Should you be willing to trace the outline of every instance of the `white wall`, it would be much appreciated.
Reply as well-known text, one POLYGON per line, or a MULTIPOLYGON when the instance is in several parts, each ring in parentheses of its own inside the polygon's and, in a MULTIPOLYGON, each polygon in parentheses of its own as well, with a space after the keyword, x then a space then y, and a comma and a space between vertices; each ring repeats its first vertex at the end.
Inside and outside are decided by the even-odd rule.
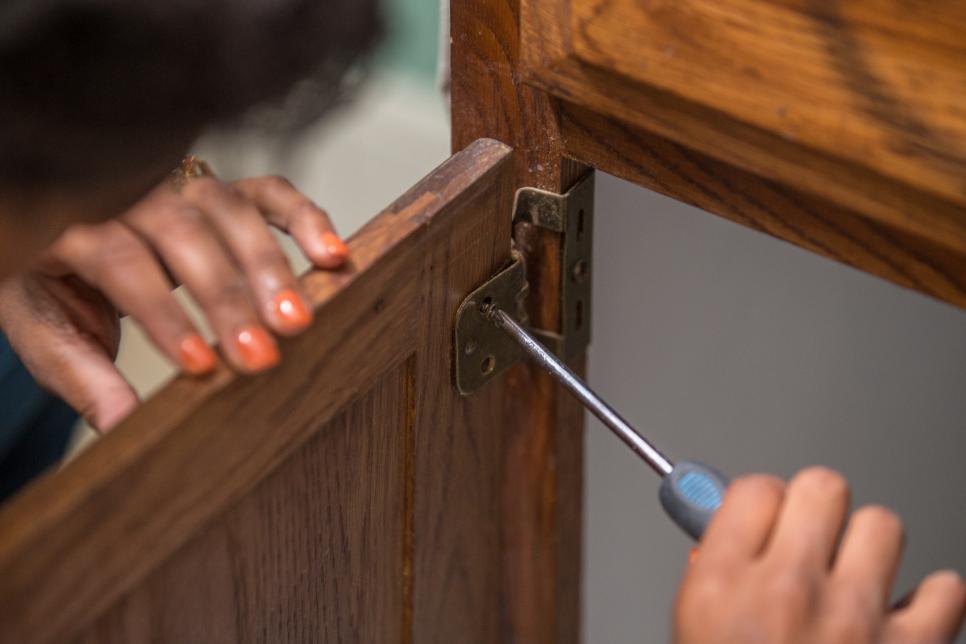
MULTIPOLYGON (((589 368, 591 384, 672 457, 691 457, 713 463, 731 475, 760 470, 786 475, 818 462, 838 468, 852 481, 855 503, 883 502, 901 512, 908 529, 907 557, 898 584, 904 590, 933 568, 950 567, 966 572, 966 313, 610 177, 598 176, 594 260, 594 337, 589 368)), ((585 509, 584 642, 591 643, 667 642, 669 607, 690 545, 664 517, 656 498, 657 478, 598 423, 588 418, 585 509)))

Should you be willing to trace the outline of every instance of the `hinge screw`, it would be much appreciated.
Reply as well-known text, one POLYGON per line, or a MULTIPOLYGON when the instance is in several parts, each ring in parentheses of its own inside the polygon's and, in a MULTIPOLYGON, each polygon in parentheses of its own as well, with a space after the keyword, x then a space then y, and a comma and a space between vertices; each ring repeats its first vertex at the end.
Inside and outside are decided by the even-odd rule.
POLYGON ((496 363, 494 356, 489 355, 484 358, 481 364, 481 373, 484 375, 488 375, 493 372, 495 367, 496 363))
POLYGON ((588 271, 588 266, 585 260, 582 259, 575 262, 571 270, 571 277, 576 282, 581 282, 587 277, 588 271))
POLYGON ((487 317, 488 317, 493 308, 494 304, 491 297, 487 296, 484 299, 480 307, 480 313, 487 317))

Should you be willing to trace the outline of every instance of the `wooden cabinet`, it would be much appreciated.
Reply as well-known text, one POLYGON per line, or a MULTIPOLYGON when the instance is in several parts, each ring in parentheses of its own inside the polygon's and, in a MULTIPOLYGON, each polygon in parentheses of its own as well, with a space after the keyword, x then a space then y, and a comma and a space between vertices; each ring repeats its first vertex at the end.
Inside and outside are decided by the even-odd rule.
POLYGON ((317 323, 303 335, 283 343, 284 365, 260 377, 244 378, 223 369, 204 381, 176 380, 120 426, 58 472, 43 478, 0 510, 0 642, 363 642, 460 641, 469 633, 480 641, 500 640, 502 418, 505 390, 495 385, 464 399, 454 389, 450 365, 452 318, 463 297, 509 261, 512 190, 508 146, 482 139, 455 155, 371 221, 350 240, 351 267, 338 273, 309 273, 302 281, 317 310, 317 323))
POLYGON ((283 344, 284 364, 272 373, 247 379, 223 370, 205 381, 176 380, 116 430, 64 469, 40 481, 0 511, 0 642, 570 642, 578 640, 582 471, 582 410, 546 376, 522 362, 468 398, 457 395, 451 375, 454 313, 464 297, 509 262, 512 242, 525 258, 530 289, 526 304, 532 325, 552 333, 561 329, 561 234, 511 223, 514 192, 524 185, 562 194, 596 167, 753 228, 958 305, 966 304, 966 10, 960 2, 747 0, 455 0, 451 3, 453 156, 351 238, 352 267, 339 273, 311 273, 303 279, 318 311, 310 331, 283 344))
POLYGON ((966 304, 966 109, 966 4, 953 0, 915 4, 889 0, 853 0, 833 3, 786 0, 520 0, 519 78, 547 93, 556 119, 562 155, 592 165, 827 256, 957 304, 966 304))

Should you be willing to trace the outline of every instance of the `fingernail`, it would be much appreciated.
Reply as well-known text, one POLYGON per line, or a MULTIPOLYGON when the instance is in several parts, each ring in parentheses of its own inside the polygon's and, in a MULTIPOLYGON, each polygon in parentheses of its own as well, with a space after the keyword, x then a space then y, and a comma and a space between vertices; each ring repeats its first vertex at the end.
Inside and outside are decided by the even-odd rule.
POLYGON ((273 300, 272 307, 285 331, 297 331, 306 327, 312 321, 312 314, 305 304, 303 298, 293 290, 287 289, 278 293, 273 300))
POLYGON ((349 251, 347 246, 338 236, 331 232, 324 232, 321 238, 323 245, 327 254, 334 259, 340 262, 344 261, 348 256, 349 251))
POLYGON ((697 547, 694 547, 690 549, 688 557, 688 564, 692 564, 698 555, 699 551, 697 547))
POLYGON ((214 369, 217 359, 213 350, 199 334, 190 334, 182 339, 179 345, 179 359, 186 372, 193 375, 198 375, 206 373, 214 369))
POLYGON ((279 360, 279 352, 275 342, 269 333, 262 327, 255 325, 250 325, 239 330, 236 336, 236 345, 245 368, 251 371, 261 371, 276 365, 279 360))

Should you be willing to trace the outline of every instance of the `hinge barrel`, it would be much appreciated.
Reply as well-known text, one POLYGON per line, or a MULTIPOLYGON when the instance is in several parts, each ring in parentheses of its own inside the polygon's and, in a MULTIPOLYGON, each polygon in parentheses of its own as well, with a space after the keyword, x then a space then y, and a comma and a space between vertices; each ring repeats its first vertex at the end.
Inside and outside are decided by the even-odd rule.
POLYGON ((523 222, 561 234, 561 245, 559 270, 560 278, 559 329, 531 329, 559 358, 570 359, 582 353, 590 343, 592 302, 591 297, 591 260, 593 244, 594 175, 591 171, 563 195, 528 187, 521 188, 517 191, 514 208, 514 225, 523 222))

